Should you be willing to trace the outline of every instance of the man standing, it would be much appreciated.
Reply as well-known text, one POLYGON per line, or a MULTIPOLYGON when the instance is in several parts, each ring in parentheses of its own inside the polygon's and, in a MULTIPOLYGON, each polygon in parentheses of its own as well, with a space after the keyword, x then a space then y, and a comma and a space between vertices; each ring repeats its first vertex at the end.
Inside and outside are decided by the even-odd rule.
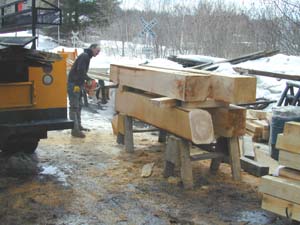
POLYGON ((92 80, 87 74, 89 67, 90 59, 98 55, 100 51, 100 47, 96 44, 92 44, 88 49, 85 49, 83 53, 78 56, 73 65, 69 73, 68 80, 68 85, 69 107, 69 118, 74 121, 74 127, 71 132, 72 136, 82 138, 86 137, 82 131, 88 131, 88 129, 83 128, 81 124, 81 114, 82 102, 81 100, 84 82, 88 80, 88 82, 92 80))

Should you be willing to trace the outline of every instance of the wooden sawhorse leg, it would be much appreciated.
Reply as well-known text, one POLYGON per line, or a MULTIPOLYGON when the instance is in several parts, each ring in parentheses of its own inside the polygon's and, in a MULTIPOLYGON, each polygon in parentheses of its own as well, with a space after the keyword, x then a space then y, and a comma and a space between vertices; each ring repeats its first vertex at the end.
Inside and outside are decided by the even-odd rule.
POLYGON ((241 179, 241 171, 240 156, 239 141, 238 137, 231 137, 233 138, 229 138, 228 142, 229 154, 229 159, 231 167, 232 174, 233 180, 238 181, 242 180, 241 179))
POLYGON ((180 167, 180 175, 185 189, 192 189, 194 185, 193 181, 193 177, 192 166, 190 158, 190 143, 186 140, 174 136, 170 136, 168 139, 167 146, 166 144, 165 158, 164 177, 166 177, 173 176, 175 167, 178 166, 180 167))
POLYGON ((133 133, 133 122, 132 117, 125 115, 124 120, 124 126, 125 130, 124 133, 124 138, 125 150, 129 153, 133 153, 134 151, 133 133))
MULTIPOLYGON (((217 139, 216 150, 217 152, 221 152, 225 154, 229 155, 229 162, 231 166, 231 168, 233 180, 237 181, 241 180, 241 173, 240 154, 238 137, 236 137, 226 138, 222 137, 217 139)), ((215 158, 217 159, 212 159, 210 167, 211 172, 216 173, 218 170, 220 165, 223 160, 222 158, 215 158)))

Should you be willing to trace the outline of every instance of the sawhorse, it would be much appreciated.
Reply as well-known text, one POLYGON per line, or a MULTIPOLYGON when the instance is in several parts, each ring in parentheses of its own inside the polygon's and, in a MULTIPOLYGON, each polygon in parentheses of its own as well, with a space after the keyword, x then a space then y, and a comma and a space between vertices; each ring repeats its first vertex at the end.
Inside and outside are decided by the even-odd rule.
MULTIPOLYGON (((237 181, 241 180, 241 172, 240 157, 239 142, 238 137, 225 138, 223 137, 217 139, 214 152, 210 152, 197 155, 190 156, 190 147, 191 143, 183 138, 176 137, 172 135, 168 137, 168 138, 165 150, 165 155, 164 159, 165 163, 164 170, 164 177, 169 177, 174 175, 174 171, 175 167, 180 167, 180 174, 182 182, 183 182, 184 188, 189 189, 194 186, 193 180, 192 161, 195 161, 211 159, 210 169, 212 173, 216 173, 218 171, 220 164, 224 161, 230 162, 233 180, 237 181)), ((133 131, 133 121, 132 117, 124 115, 124 135, 119 133, 117 139, 117 143, 125 145, 125 150, 130 153, 134 153, 134 146, 133 133, 137 131, 133 131)), ((159 142, 166 142, 167 132, 160 130, 159 138, 159 142)), ((154 131, 152 130, 144 130, 143 132, 154 131)))

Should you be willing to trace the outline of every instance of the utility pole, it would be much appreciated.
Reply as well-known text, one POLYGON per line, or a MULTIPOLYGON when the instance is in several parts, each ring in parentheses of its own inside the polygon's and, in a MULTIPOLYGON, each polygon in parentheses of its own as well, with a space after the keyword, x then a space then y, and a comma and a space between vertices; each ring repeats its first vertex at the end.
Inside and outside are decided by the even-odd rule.
MULTIPOLYGON (((32 0, 32 7, 31 5, 32 9, 32 36, 35 37, 36 35, 36 27, 37 19, 36 4, 36 0, 32 0)), ((32 48, 31 46, 32 49, 36 49, 36 40, 34 40, 32 44, 32 48)))
MULTIPOLYGON (((58 45, 60 42, 60 25, 57 26, 58 28, 57 32, 58 36, 58 45)), ((60 0, 58 0, 58 4, 57 2, 58 5, 58 8, 60 8, 60 0)))

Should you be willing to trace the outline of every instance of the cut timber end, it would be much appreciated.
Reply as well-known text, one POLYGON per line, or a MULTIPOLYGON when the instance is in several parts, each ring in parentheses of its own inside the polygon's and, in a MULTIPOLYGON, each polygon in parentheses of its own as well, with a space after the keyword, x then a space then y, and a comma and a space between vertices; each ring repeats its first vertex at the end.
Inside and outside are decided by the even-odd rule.
POLYGON ((213 127, 212 120, 210 114, 203 110, 199 109, 192 110, 188 111, 181 110, 176 107, 172 108, 161 108, 152 104, 150 100, 152 98, 147 96, 125 91, 123 92, 117 91, 116 96, 116 101, 115 106, 117 111, 133 117, 159 128, 169 132, 183 138, 191 141, 197 144, 207 144, 211 143, 214 138, 213 131, 212 133, 213 127), (197 122, 201 119, 201 123, 197 122))
POLYGON ((112 81, 121 85, 135 88, 141 90, 172 98, 177 99, 183 101, 204 101, 209 94, 210 88, 210 75, 203 75, 190 73, 181 71, 177 71, 165 69, 156 69, 147 67, 137 66, 129 66, 112 64, 111 66, 110 77, 112 81))
POLYGON ((284 200, 267 194, 263 194, 262 207, 264 209, 272 212, 285 217, 288 215, 290 219, 300 221, 300 205, 298 204, 293 203, 289 201, 284 200))
POLYGON ((214 135, 213 126, 207 126, 208 124, 212 124, 212 120, 211 116, 208 112, 201 110, 191 110, 189 114, 189 120, 191 128, 192 139, 195 144, 200 143, 212 143, 214 139, 214 135))

